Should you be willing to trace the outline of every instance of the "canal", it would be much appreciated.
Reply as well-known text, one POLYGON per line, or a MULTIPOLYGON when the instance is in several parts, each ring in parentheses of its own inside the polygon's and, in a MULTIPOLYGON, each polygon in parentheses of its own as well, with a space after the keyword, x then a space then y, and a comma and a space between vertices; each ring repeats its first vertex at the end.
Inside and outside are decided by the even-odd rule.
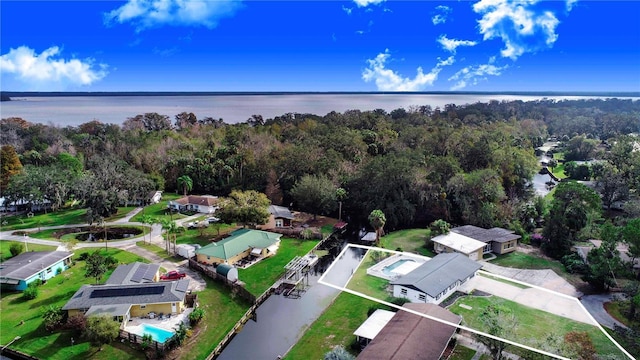
MULTIPOLYGON (((327 268, 333 258, 323 258, 316 267, 317 271, 309 273, 307 290, 298 298, 288 298, 282 295, 272 295, 256 310, 256 321, 248 321, 240 333, 238 333, 220 355, 217 359, 226 360, 249 359, 262 359, 273 360, 283 355, 299 340, 306 330, 321 314, 339 293, 336 289, 317 283, 322 271, 327 268)), ((326 282, 340 286, 344 286, 364 255, 365 250, 351 247, 338 260, 331 270, 325 277, 326 282)))

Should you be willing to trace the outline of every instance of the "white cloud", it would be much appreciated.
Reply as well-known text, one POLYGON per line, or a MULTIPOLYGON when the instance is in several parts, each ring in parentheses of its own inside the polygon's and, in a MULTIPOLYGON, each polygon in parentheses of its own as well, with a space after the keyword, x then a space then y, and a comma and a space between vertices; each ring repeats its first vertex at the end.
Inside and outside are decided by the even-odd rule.
POLYGON ((579 1, 577 0, 566 0, 566 9, 567 11, 571 11, 572 10, 574 5, 579 1))
POLYGON ((354 0, 354 1, 358 7, 366 7, 370 5, 377 5, 387 0, 354 0))
POLYGON ((89 58, 83 60, 79 59, 64 59, 59 57, 61 50, 56 46, 51 47, 38 54, 32 49, 26 46, 21 46, 0 56, 0 72, 12 75, 16 82, 22 83, 30 89, 37 90, 62 90, 69 87, 89 85, 104 78, 108 73, 106 64, 95 64, 94 60, 89 58))
POLYGON ((448 81, 456 81, 456 84, 451 87, 452 91, 463 89, 467 86, 476 84, 481 81, 487 80, 487 76, 500 76, 503 70, 509 67, 507 65, 501 67, 493 65, 493 59, 490 59, 489 64, 475 65, 466 67, 460 70, 448 79, 448 81))
POLYGON ((416 68, 417 73, 414 79, 403 77, 393 70, 386 68, 386 63, 390 56, 389 50, 387 48, 384 53, 380 53, 373 59, 368 60, 368 67, 362 72, 362 79, 366 82, 374 81, 379 91, 420 91, 433 84, 437 79, 442 67, 453 64, 454 60, 453 56, 444 60, 440 60, 434 68, 429 73, 425 73, 421 67, 416 68))
POLYGON ((464 46, 469 46, 469 47, 477 45, 476 41, 465 40, 449 39, 446 34, 442 34, 437 40, 442 46, 446 50, 454 54, 456 53, 457 47, 464 46))
POLYGON ((515 60, 521 55, 527 52, 534 52, 546 48, 551 47, 558 37, 555 31, 559 21, 551 11, 538 11, 532 7, 536 0, 515 1, 509 0, 482 0, 472 6, 476 13, 482 14, 482 18, 478 22, 480 33, 484 35, 484 40, 499 38, 504 42, 505 48, 501 50, 501 55, 515 60))
POLYGON ((343 5, 342 8, 342 10, 346 12, 349 16, 350 15, 352 14, 353 8, 348 8, 343 5))
POLYGON ((240 0, 218 0, 214 1, 198 0, 129 0, 126 4, 110 12, 104 14, 104 22, 108 25, 114 22, 119 23, 131 22, 135 25, 138 32, 148 28, 157 27, 165 25, 178 26, 203 26, 209 28, 215 28, 221 18, 232 16, 242 5, 240 0))
POLYGON ((434 25, 442 24, 446 23, 448 14, 452 13, 452 9, 447 6, 441 5, 440 5, 435 8, 439 13, 435 15, 432 17, 432 21, 434 25))

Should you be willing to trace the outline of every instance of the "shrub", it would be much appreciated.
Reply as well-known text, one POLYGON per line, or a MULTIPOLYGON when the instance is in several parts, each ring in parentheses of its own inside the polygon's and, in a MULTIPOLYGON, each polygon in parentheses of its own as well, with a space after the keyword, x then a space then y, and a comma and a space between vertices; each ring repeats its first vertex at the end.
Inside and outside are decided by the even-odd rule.
POLYGON ((566 270, 570 273, 575 273, 584 274, 588 271, 588 266, 583 260, 577 253, 571 253, 571 254, 563 256, 561 259, 562 264, 565 266, 566 270))
POLYGON ((24 248, 24 246, 20 243, 13 243, 12 245, 11 243, 10 249, 9 249, 12 256, 16 256, 23 252, 24 248))
POLYGON ((83 333, 86 327, 86 320, 85 316, 81 314, 76 314, 78 315, 71 316, 67 319, 66 323, 63 326, 64 329, 68 329, 73 331, 76 336, 78 336, 83 333))
POLYGON ((89 254, 88 252, 84 252, 80 254, 78 258, 79 260, 84 261, 88 258, 89 254))
POLYGON ((153 340, 151 335, 146 333, 145 333, 142 338, 141 348, 144 350, 145 350, 151 346, 153 340))
POLYGON ((39 293, 38 286, 37 282, 33 281, 35 282, 30 283, 27 287, 23 292, 23 298, 27 300, 31 300, 37 298, 37 297, 39 293))
POLYGON ((57 328, 59 328, 62 323, 64 316, 63 310, 59 307, 50 305, 50 306, 46 308, 42 316, 45 324, 45 329, 51 332, 57 328))
POLYGON ((204 309, 200 307, 196 307, 189 315, 189 320, 193 326, 197 324, 204 318, 205 314, 205 313, 204 309))

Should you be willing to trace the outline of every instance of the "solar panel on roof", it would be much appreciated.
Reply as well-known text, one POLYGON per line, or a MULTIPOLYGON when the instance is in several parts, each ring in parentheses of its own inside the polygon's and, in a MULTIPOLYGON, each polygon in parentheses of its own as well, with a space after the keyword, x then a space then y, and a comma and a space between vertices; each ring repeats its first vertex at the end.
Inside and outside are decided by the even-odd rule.
POLYGON ((164 286, 154 286, 150 287, 146 287, 119 288, 94 289, 90 295, 90 298, 103 298, 116 297, 129 296, 152 295, 156 295, 164 293, 164 286))
POLYGON ((146 280, 153 280, 154 277, 156 272, 154 268, 154 266, 147 266, 147 269, 143 277, 146 280))
POLYGON ((176 290, 182 292, 186 292, 188 288, 189 282, 187 281, 179 281, 176 286, 176 290))
POLYGON ((142 282, 144 275, 146 271, 146 267, 142 266, 138 266, 138 267, 135 272, 131 278, 131 281, 140 283, 141 282, 142 282))

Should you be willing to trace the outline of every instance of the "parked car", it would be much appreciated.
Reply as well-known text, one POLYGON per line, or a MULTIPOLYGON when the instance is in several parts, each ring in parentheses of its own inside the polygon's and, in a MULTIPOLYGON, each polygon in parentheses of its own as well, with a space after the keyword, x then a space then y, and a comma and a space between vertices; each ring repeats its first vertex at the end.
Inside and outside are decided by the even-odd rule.
POLYGON ((187 224, 187 228, 190 229, 201 228, 208 227, 208 225, 209 223, 205 221, 193 221, 195 222, 190 222, 187 224))
POLYGON ((215 223, 219 221, 220 221, 220 219, 216 217, 210 217, 208 218, 207 219, 208 223, 210 224, 215 223))
POLYGON ((163 280, 177 280, 186 277, 186 274, 175 270, 172 270, 160 276, 160 279, 163 280))

